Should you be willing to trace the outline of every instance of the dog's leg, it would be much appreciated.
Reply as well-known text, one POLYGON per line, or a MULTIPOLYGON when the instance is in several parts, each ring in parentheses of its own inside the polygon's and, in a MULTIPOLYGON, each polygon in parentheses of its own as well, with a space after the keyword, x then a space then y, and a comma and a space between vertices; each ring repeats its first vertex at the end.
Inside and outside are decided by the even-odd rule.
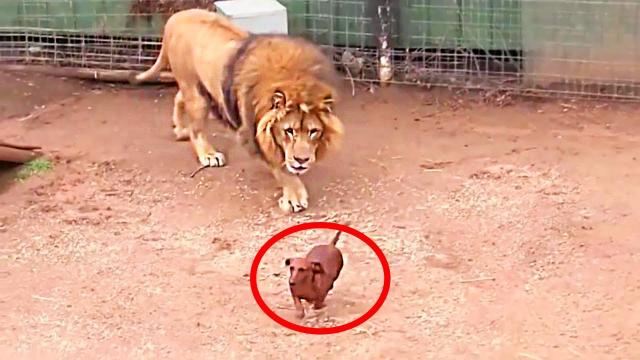
POLYGON ((300 298, 293 296, 293 299, 296 311, 296 317, 301 318, 299 319, 304 318, 305 315, 304 308, 300 299, 300 298))
POLYGON ((209 110, 207 100, 195 91, 186 92, 182 89, 182 95, 184 99, 186 110, 190 118, 190 123, 189 130, 190 140, 193 146, 199 161, 203 166, 218 167, 224 166, 226 162, 224 154, 215 150, 215 149, 208 141, 204 132, 205 122, 208 116, 209 110))
POLYGON ((181 91, 178 91, 174 99, 173 118, 172 116, 173 124, 173 131, 176 137, 176 141, 184 141, 190 138, 188 125, 185 121, 185 104, 182 93, 181 91))
POLYGON ((295 213, 305 210, 308 206, 308 194, 305 186, 299 177, 288 173, 281 168, 275 168, 271 170, 277 181, 282 188, 283 193, 282 197, 278 200, 279 206, 283 211, 295 213))
POLYGON ((324 308, 326 306, 325 302, 326 294, 325 295, 318 298, 314 301, 314 306, 313 308, 317 310, 324 308))

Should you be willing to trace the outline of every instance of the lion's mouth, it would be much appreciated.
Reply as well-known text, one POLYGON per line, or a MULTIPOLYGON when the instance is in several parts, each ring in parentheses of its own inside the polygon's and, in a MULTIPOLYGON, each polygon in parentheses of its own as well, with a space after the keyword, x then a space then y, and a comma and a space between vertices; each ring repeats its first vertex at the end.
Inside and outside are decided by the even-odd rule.
POLYGON ((308 166, 298 165, 294 165, 286 164, 286 166, 289 172, 294 173, 292 174, 300 175, 306 172, 309 168, 308 166))

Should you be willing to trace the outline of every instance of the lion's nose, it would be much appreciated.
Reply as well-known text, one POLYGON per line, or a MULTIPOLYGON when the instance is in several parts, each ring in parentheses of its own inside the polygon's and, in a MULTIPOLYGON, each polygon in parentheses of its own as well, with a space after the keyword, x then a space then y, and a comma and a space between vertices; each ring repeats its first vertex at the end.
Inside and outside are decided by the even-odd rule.
POLYGON ((308 157, 305 158, 294 156, 294 159, 301 165, 302 165, 308 162, 311 159, 308 157))

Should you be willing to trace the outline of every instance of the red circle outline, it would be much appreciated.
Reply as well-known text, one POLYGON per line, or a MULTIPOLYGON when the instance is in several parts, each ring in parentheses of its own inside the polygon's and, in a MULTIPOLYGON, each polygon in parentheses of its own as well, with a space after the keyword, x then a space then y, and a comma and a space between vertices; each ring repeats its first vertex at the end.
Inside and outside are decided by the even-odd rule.
POLYGON ((385 256, 382 251, 372 239, 360 232, 345 225, 329 222, 308 222, 292 226, 281 231, 269 239, 258 251, 251 265, 250 278, 250 284, 253 297, 263 312, 273 320, 288 329, 308 334, 334 334, 355 328, 371 318, 382 306, 386 299, 390 290, 391 277, 389 265, 385 256), (282 318, 269 308, 259 293, 257 282, 257 273, 260 262, 268 250, 277 242, 289 235, 300 231, 321 228, 337 230, 344 232, 356 237, 367 244, 374 252, 378 258, 383 268, 384 278, 383 287, 380 296, 374 305, 364 314, 351 322, 334 327, 324 328, 315 328, 302 326, 288 321, 282 318))

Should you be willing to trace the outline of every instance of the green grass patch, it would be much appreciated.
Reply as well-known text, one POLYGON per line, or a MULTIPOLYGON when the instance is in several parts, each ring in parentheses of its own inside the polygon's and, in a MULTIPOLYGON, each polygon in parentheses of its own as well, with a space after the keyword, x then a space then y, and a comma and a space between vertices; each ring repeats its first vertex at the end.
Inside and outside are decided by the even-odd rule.
POLYGON ((28 162, 21 167, 16 174, 16 181, 22 182, 26 180, 30 177, 36 175, 47 172, 53 169, 53 165, 51 161, 45 158, 38 158, 28 162))

